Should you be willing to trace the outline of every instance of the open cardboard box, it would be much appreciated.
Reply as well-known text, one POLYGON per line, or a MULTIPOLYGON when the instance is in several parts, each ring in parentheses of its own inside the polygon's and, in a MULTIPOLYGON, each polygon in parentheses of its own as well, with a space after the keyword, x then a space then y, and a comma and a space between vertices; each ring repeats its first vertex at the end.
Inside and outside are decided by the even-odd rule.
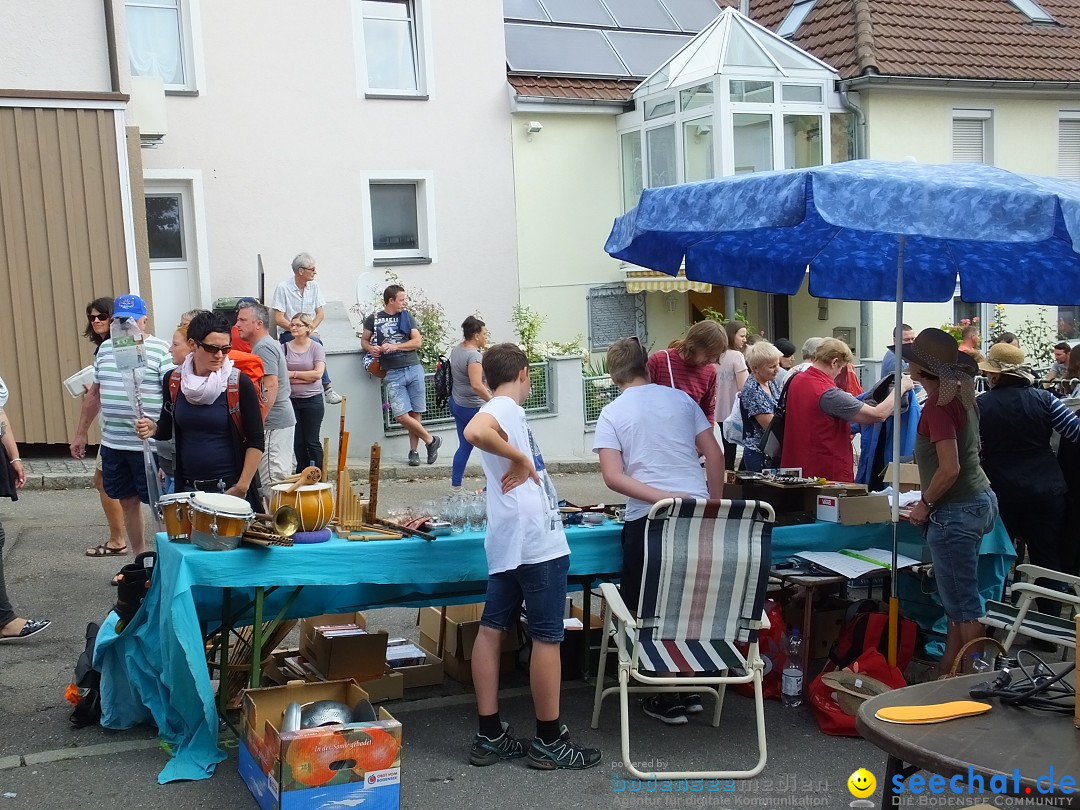
POLYGON ((366 628, 366 620, 362 612, 342 614, 330 614, 302 619, 300 626, 300 652, 328 680, 353 679, 360 683, 377 679, 383 676, 386 668, 386 653, 388 636, 386 632, 367 633, 350 636, 325 637, 316 632, 319 626, 354 624, 361 628, 366 628))
MULTIPOLYGON (((378 677, 357 682, 368 693, 370 702, 375 703, 402 698, 405 682, 403 674, 384 664, 384 670, 378 677)), ((300 676, 286 666, 284 659, 298 656, 303 657, 299 649, 276 649, 265 663, 263 670, 264 680, 276 685, 284 685, 297 680, 301 680, 300 676)), ((311 683, 327 681, 315 674, 307 673, 302 680, 311 683)))
POLYGON ((400 782, 401 724, 383 708, 379 708, 378 721, 371 723, 327 726, 295 732, 280 732, 283 711, 294 701, 302 705, 319 700, 338 700, 352 707, 369 695, 352 680, 315 683, 294 682, 283 686, 248 690, 243 693, 242 738, 239 753, 239 773, 262 810, 313 810, 333 805, 348 806, 361 805, 394 808, 400 807, 400 782))
POLYGON ((844 495, 831 492, 827 494, 823 491, 817 498, 817 520, 835 522, 844 525, 859 525, 877 523, 888 523, 891 519, 891 501, 888 495, 848 494, 844 495))
MULTIPOLYGON (((921 489, 921 483, 917 464, 911 463, 901 463, 899 466, 900 480, 899 490, 903 493, 911 491, 916 491, 921 489)), ((890 462, 887 466, 884 478, 885 485, 891 485, 893 473, 893 468, 894 462, 890 462)))

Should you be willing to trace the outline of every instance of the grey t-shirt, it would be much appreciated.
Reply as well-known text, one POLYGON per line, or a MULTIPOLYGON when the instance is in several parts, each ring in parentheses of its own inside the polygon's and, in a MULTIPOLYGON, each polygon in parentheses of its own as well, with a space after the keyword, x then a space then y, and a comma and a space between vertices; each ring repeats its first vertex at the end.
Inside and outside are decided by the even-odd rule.
POLYGON ((826 414, 844 420, 851 421, 861 409, 864 403, 838 387, 834 387, 823 393, 819 401, 819 405, 826 414))
POLYGON ((296 419, 290 400, 291 391, 286 360, 280 344, 277 340, 267 335, 259 339, 252 347, 252 352, 262 360, 265 375, 276 375, 278 384, 276 399, 267 413, 264 422, 264 430, 271 430, 285 428, 295 425, 296 419))
POLYGON ((485 401, 473 391, 469 376, 468 365, 482 362, 482 353, 474 347, 466 347, 460 344, 452 349, 449 358, 453 383, 453 398, 458 405, 467 408, 481 408, 485 401))

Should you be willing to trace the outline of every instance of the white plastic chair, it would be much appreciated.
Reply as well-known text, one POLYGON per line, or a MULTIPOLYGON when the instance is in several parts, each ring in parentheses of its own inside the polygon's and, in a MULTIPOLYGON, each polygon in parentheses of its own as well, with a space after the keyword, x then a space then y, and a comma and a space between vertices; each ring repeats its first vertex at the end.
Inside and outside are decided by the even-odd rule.
MULTIPOLYGON (((620 699, 622 760, 629 772, 640 779, 751 779, 763 770, 767 759, 762 684, 764 665, 759 653, 757 632, 770 626, 763 610, 770 566, 771 527, 775 516, 770 504, 756 501, 696 501, 692 499, 666 499, 654 504, 647 519, 644 561, 637 617, 632 614, 613 583, 600 584, 604 604, 604 629, 591 726, 597 728, 603 698, 618 693, 620 699), (629 732, 629 693, 699 691, 716 699, 712 726, 719 726, 726 684, 753 683, 758 759, 751 769, 646 773, 632 765, 629 732), (605 667, 610 643, 618 650, 618 686, 604 687, 605 667), (735 646, 736 641, 750 644, 745 657, 735 646), (656 673, 678 673, 681 677, 656 673)), ((734 739, 728 736, 715 750, 730 750, 734 739)))
POLYGON ((1007 630, 1007 634, 1002 646, 1008 650, 1019 635, 1050 642, 1065 647, 1076 649, 1076 626, 1072 616, 1080 610, 1080 577, 1030 564, 1021 564, 1016 567, 1017 573, 1025 578, 1012 584, 1012 594, 1020 594, 1016 604, 993 601, 987 601, 987 614, 979 620, 986 626, 1007 630), (1063 617, 1046 614, 1035 609, 1035 599, 1049 599, 1060 603, 1066 607, 1063 617), (1066 590, 1057 590, 1034 584, 1036 579, 1050 579, 1064 586, 1066 590))

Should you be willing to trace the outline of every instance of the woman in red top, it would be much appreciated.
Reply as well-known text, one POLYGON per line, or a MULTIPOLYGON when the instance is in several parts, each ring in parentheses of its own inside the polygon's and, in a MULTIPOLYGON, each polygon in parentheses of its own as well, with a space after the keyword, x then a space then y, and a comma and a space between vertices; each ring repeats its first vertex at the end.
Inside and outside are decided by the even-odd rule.
POLYGON ((715 365, 728 347, 726 332, 722 325, 714 321, 702 321, 691 326, 683 339, 672 344, 671 348, 655 353, 648 359, 647 366, 652 383, 682 390, 698 403, 711 425, 715 423, 714 413, 717 394, 717 374, 715 365))
MULTIPOLYGON (((819 477, 838 482, 854 482, 855 476, 851 435, 851 423, 872 424, 883 421, 893 413, 893 393, 874 407, 861 401, 837 386, 836 379, 853 359, 850 347, 836 338, 826 338, 820 344, 809 367, 804 371, 791 377, 788 386, 784 436, 781 454, 781 467, 801 467, 805 477, 819 477)), ((904 394, 912 388, 912 380, 905 375, 901 387, 904 394)))

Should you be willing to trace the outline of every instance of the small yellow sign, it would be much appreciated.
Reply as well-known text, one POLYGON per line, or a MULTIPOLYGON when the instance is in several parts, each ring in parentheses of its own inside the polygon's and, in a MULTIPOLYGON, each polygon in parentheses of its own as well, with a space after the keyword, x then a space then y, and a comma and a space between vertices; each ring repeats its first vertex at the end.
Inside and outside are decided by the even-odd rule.
POLYGON ((876 780, 873 774, 868 770, 864 768, 860 768, 849 776, 848 783, 848 787, 851 794, 857 798, 865 798, 873 794, 876 788, 876 780))

